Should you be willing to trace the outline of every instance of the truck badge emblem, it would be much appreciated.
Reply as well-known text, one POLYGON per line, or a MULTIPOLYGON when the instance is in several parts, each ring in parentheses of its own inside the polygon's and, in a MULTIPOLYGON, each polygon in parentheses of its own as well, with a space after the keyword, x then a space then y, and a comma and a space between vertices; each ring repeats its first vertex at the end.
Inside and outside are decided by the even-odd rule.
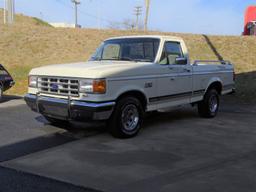
POLYGON ((151 82, 147 83, 145 83, 145 88, 152 88, 153 87, 153 83, 151 82))
POLYGON ((59 86, 58 88, 58 84, 51 84, 51 89, 56 90, 58 90, 59 86))

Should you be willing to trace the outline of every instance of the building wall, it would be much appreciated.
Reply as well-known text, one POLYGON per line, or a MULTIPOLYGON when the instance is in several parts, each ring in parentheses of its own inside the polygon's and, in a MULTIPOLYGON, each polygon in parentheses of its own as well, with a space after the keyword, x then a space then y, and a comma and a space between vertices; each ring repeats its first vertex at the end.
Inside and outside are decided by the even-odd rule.
POLYGON ((80 26, 76 26, 75 24, 61 23, 51 23, 49 24, 56 28, 77 28, 75 27, 80 28, 82 27, 80 26))

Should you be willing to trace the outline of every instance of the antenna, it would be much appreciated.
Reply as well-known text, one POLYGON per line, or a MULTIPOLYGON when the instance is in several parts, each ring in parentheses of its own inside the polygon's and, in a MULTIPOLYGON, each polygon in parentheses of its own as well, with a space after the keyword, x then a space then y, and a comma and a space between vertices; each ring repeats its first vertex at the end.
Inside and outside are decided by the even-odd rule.
POLYGON ((150 4, 150 0, 145 0, 146 14, 145 13, 144 27, 144 31, 147 31, 148 29, 148 22, 149 12, 150 4))
POLYGON ((71 0, 71 2, 73 2, 75 6, 75 27, 77 28, 79 26, 78 23, 78 7, 76 7, 80 4, 81 4, 80 0, 71 0))
POLYGON ((134 13, 136 17, 136 29, 138 32, 139 28, 139 17, 142 13, 142 7, 140 6, 136 6, 134 12, 134 13))

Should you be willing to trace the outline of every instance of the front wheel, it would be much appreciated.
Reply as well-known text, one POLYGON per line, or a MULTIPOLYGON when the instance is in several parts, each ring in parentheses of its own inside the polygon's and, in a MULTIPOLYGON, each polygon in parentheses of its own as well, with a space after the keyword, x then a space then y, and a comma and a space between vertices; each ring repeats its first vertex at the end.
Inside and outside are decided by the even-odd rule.
POLYGON ((118 102, 112 115, 108 123, 108 127, 110 132, 114 137, 121 138, 130 138, 136 136, 140 130, 143 121, 144 111, 142 106, 139 100, 135 98, 131 97, 125 97, 118 102))
POLYGON ((203 101, 199 102, 198 105, 198 111, 200 116, 203 117, 208 118, 212 118, 216 116, 218 112, 219 106, 219 96, 218 92, 214 89, 211 89, 207 91, 204 97, 203 101))
POLYGON ((3 89, 0 83, 0 102, 2 100, 3 94, 3 89))

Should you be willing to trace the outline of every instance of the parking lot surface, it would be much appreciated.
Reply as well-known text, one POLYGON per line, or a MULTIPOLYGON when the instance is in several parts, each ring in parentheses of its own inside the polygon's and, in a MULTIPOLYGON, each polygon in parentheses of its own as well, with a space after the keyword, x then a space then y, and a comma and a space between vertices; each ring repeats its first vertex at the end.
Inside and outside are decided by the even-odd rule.
POLYGON ((45 191, 46 187, 48 191, 91 191, 95 190, 104 191, 153 191, 170 192, 201 191, 250 192, 256 190, 256 107, 252 105, 243 105, 228 101, 228 97, 222 104, 219 114, 215 119, 203 119, 198 117, 196 109, 189 107, 182 107, 171 110, 148 115, 144 124, 144 128, 136 138, 121 140, 111 137, 105 130, 104 124, 100 125, 86 124, 76 124, 56 126, 49 125, 43 117, 29 110, 21 99, 7 100, 0 104, 0 191, 45 191))

